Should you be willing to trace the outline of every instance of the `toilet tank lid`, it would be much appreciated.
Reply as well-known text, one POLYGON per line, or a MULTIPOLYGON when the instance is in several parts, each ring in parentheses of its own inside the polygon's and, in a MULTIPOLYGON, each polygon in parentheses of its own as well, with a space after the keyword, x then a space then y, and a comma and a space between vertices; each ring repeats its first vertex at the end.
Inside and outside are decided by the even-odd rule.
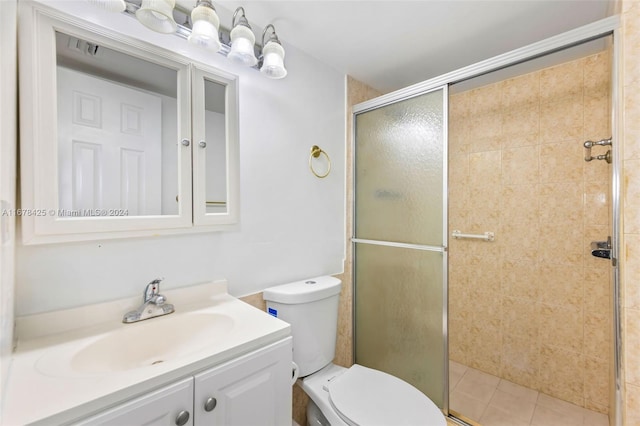
POLYGON ((341 280, 331 276, 323 276, 289 283, 268 288, 263 291, 263 300, 287 304, 296 304, 312 302, 330 297, 339 294, 341 289, 341 280))

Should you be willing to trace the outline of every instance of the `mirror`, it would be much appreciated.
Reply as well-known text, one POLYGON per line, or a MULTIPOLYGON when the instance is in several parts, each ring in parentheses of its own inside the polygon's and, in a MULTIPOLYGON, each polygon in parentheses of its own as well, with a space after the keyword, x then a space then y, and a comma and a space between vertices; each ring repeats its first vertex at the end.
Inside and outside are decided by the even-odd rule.
MULTIPOLYGON (((62 218, 93 216, 107 210, 107 216, 147 216, 179 214, 178 195, 178 116, 177 71, 161 65, 85 40, 56 31, 56 43, 58 158, 58 216, 62 218)), ((225 101, 225 85, 205 79, 206 184, 206 213, 223 213, 227 211, 225 101)))
POLYGON ((177 71, 79 38, 56 31, 58 155, 58 182, 59 216, 65 217, 92 216, 101 210, 112 212, 111 216, 129 216, 178 214, 176 196, 178 188, 177 164, 177 71))
POLYGON ((226 143, 227 139, 225 121, 225 86, 205 77, 204 81, 205 101, 205 134, 206 152, 205 161, 206 169, 205 174, 206 214, 227 213, 227 164, 226 143))
POLYGON ((188 45, 183 53, 165 49, 152 39, 136 38, 66 15, 53 16, 50 10, 28 1, 19 19, 23 42, 20 47, 21 208, 39 213, 21 217, 22 239, 25 244, 32 244, 162 235, 232 229, 239 220, 238 80, 236 76, 191 59, 188 45))

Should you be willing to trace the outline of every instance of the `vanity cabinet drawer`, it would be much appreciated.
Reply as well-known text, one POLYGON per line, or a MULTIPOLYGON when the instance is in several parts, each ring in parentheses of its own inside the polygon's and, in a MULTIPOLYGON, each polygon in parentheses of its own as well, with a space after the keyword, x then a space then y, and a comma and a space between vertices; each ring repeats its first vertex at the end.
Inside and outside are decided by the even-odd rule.
POLYGON ((192 412, 193 408, 193 378, 190 377, 110 409, 77 423, 77 425, 88 426, 112 426, 135 425, 166 426, 190 426, 194 425, 192 412))

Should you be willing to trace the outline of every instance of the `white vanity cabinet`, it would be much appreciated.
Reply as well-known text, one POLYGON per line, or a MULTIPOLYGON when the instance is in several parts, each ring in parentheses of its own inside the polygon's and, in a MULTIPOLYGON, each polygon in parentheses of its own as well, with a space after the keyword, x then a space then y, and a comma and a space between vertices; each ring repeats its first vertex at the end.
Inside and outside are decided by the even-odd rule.
POLYGON ((274 345, 271 349, 254 352, 234 361, 201 373, 195 376, 195 400, 194 415, 195 425, 254 426, 277 426, 291 424, 292 372, 292 347, 290 337, 285 343, 274 345))
POLYGON ((292 340, 290 337, 239 357, 117 406, 77 423, 82 426, 109 425, 199 426, 209 425, 232 426, 276 426, 290 424, 292 416, 292 340))

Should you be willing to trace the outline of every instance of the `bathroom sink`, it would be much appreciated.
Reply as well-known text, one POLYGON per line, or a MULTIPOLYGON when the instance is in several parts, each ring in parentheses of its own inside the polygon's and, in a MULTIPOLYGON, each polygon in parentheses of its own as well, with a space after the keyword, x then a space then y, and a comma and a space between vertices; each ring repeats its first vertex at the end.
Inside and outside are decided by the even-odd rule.
POLYGON ((209 313, 198 313, 196 314, 175 314, 124 325, 113 331, 101 335, 73 354, 57 353, 39 360, 36 367, 43 374, 59 376, 65 372, 99 374, 120 372, 159 364, 177 359, 203 350, 224 338, 233 328, 234 320, 230 317, 223 314, 209 313))

